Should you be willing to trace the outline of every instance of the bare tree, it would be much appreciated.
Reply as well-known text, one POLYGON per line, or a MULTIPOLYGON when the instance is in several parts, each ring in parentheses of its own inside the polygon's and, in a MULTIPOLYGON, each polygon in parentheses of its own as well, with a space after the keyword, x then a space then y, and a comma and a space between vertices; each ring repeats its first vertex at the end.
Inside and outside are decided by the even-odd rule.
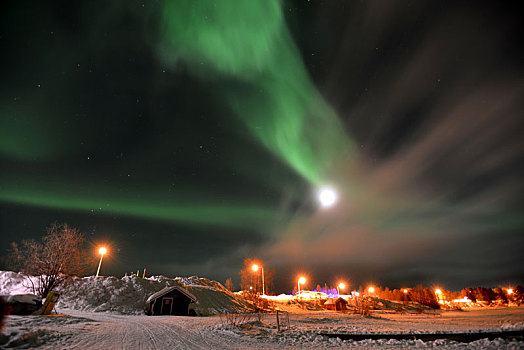
POLYGON ((353 299, 355 305, 354 312, 354 313, 359 314, 365 316, 370 316, 372 311, 374 302, 372 297, 363 296, 365 297, 363 297, 357 297, 353 299))
POLYGON ((260 278, 257 273, 255 273, 252 269, 253 264, 261 265, 260 261, 254 259, 246 258, 244 261, 244 265, 243 269, 239 272, 241 279, 241 285, 240 287, 242 291, 247 292, 255 293, 259 288, 259 283, 261 288, 261 282, 260 278))
POLYGON ((408 292, 408 296, 410 300, 418 302, 419 304, 428 306, 434 309, 439 309, 440 306, 434 292, 431 290, 421 285, 417 285, 416 287, 412 289, 408 292))
POLYGON ((228 278, 226 281, 225 286, 229 291, 233 291, 234 287, 233 286, 232 278, 228 278))
MULTIPOLYGON (((239 272, 241 279, 241 284, 240 286, 241 290, 250 293, 258 294, 262 294, 262 281, 261 274, 260 270, 256 271, 252 271, 252 266, 255 264, 262 267, 262 262, 256 259, 246 258, 244 261, 244 265, 243 269, 239 272)), ((264 271, 264 279, 265 289, 266 295, 273 287, 273 278, 276 271, 272 269, 268 269, 267 266, 264 271)))
POLYGON ((66 224, 61 224, 53 223, 48 229, 41 242, 34 240, 24 240, 19 244, 13 242, 8 255, 11 267, 18 270, 22 273, 29 277, 34 276, 38 279, 38 283, 33 286, 34 292, 42 297, 46 296, 48 292, 64 283, 71 276, 77 276, 83 274, 86 270, 87 266, 93 262, 93 258, 90 258, 84 248, 85 239, 82 233, 66 224))

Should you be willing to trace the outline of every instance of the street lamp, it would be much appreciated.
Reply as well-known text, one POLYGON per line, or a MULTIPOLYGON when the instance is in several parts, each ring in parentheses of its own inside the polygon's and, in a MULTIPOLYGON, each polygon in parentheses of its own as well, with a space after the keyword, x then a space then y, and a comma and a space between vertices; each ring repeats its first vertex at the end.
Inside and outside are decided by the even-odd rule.
POLYGON ((406 290, 405 288, 403 291, 404 294, 407 294, 408 292, 407 288, 406 290))
POLYGON ((107 252, 107 249, 104 247, 100 247, 98 251, 98 252, 101 256, 98 267, 96 275, 97 278, 99 276, 99 272, 100 270, 103 257, 107 252))
POLYGON ((264 271, 263 266, 260 266, 260 267, 256 264, 254 264, 252 265, 252 269, 254 272, 258 271, 259 267, 261 270, 262 286, 262 295, 265 295, 265 286, 264 275, 264 271))
POLYGON ((443 300, 444 299, 442 295, 442 291, 441 290, 437 288, 435 291, 437 301, 440 303, 442 299, 443 300))
POLYGON ((298 285, 298 294, 300 294, 301 290, 300 286, 301 284, 305 284, 306 282, 306 278, 302 276, 300 277, 299 277, 297 285, 298 285))
POLYGON ((344 290, 346 286, 345 283, 341 282, 340 282, 337 287, 337 294, 340 295, 340 291, 341 289, 344 290))
POLYGON ((508 288, 507 290, 507 294, 510 295, 513 293, 513 289, 512 288, 508 288))
POLYGON ((369 294, 373 294, 375 291, 374 287, 370 286, 368 289, 369 294))

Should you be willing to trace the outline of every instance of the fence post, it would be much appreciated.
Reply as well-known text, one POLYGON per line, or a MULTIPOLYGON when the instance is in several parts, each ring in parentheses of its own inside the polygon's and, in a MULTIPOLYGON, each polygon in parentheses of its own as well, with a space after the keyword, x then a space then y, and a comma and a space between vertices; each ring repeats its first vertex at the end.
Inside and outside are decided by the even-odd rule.
POLYGON ((280 332, 280 327, 279 316, 279 312, 277 309, 276 313, 277 325, 277 331, 280 332))

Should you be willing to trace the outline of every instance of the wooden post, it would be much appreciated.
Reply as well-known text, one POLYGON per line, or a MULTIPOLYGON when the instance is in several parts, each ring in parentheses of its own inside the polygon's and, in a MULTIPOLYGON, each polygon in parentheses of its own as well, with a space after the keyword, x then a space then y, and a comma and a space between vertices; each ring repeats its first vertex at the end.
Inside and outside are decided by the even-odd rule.
POLYGON ((60 293, 51 291, 52 292, 49 292, 43 305, 40 312, 38 314, 46 315, 50 315, 56 304, 61 294, 60 293))
POLYGON ((276 313, 277 325, 277 331, 280 332, 280 327, 279 316, 279 312, 277 309, 276 313))

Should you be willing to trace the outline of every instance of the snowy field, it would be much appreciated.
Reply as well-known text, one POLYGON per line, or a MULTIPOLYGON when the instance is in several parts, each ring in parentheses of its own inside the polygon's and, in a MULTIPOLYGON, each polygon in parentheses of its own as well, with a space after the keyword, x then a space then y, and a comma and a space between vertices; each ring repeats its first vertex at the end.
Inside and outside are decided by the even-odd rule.
POLYGON ((377 311, 370 317, 324 311, 290 313, 290 328, 277 332, 275 315, 264 315, 260 320, 255 316, 246 320, 243 326, 231 326, 224 316, 198 317, 160 316, 155 317, 69 310, 57 310, 63 315, 47 316, 9 316, 5 332, 4 347, 58 349, 226 349, 359 348, 377 347, 390 349, 405 348, 463 348, 524 349, 524 341, 495 339, 491 340, 483 339, 469 343, 462 343, 446 340, 423 342, 419 340, 381 340, 344 341, 319 335, 320 332, 359 333, 380 333, 473 332, 516 329, 524 329, 524 307, 460 311, 445 311, 439 315, 404 315, 377 311))

